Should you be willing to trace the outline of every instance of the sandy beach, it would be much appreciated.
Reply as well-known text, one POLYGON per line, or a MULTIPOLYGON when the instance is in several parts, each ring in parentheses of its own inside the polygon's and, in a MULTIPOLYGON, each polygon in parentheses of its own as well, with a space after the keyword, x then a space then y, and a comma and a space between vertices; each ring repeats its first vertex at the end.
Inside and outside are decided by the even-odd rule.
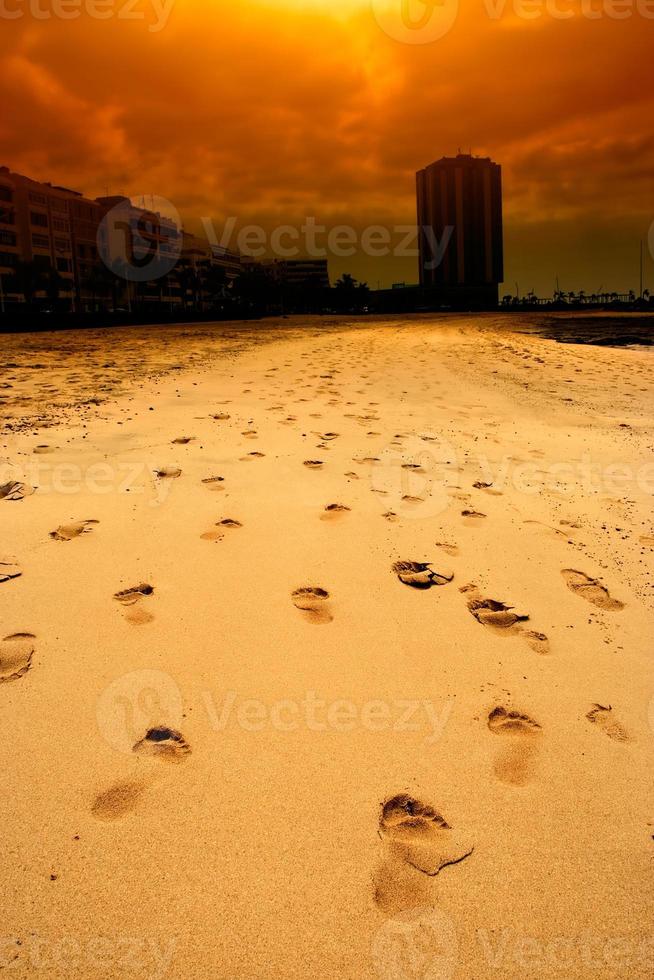
POLYGON ((651 351, 565 344, 513 332, 514 319, 454 316, 387 320, 333 318, 2 336, 0 360, 0 723, 2 730, 2 909, 0 964, 10 977, 171 978, 564 978, 651 977, 654 971, 652 564, 654 554, 651 351))

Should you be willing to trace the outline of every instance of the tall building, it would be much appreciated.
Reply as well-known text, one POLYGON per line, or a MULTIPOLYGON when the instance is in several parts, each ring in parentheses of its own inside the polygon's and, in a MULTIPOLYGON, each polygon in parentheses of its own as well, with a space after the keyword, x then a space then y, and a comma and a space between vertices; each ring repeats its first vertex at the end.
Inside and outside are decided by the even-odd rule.
POLYGON ((69 203, 72 193, 67 189, 36 181, 11 171, 6 167, 0 167, 0 268, 2 304, 19 301, 24 297, 30 302, 38 301, 43 305, 61 302, 71 310, 74 306, 74 270, 69 203))
POLYGON ((498 288, 503 279, 503 244, 501 167, 487 158, 480 158, 467 154, 459 154, 455 157, 445 157, 421 170, 416 174, 419 241, 420 282, 428 303, 438 306, 481 309, 497 307, 498 288))

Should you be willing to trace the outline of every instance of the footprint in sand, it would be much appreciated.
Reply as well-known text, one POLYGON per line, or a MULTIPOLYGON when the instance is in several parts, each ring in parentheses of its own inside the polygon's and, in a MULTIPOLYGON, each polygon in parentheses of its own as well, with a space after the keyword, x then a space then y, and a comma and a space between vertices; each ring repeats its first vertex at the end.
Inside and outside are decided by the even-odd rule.
POLYGON ((470 584, 462 587, 460 591, 468 596, 466 601, 468 609, 473 616, 480 624, 501 631, 513 632, 522 636, 532 650, 542 655, 550 653, 549 640, 545 633, 523 629, 522 623, 529 620, 529 615, 515 613, 512 608, 501 601, 483 597, 474 585, 470 584))
POLYGON ((178 467, 161 467, 155 471, 155 476, 160 479, 174 479, 180 477, 182 470, 178 467))
POLYGON ((214 528, 204 533, 200 536, 202 540, 214 541, 214 542, 222 540, 226 530, 242 528, 242 524, 238 521, 230 518, 225 518, 215 524, 214 528))
POLYGON ((15 501, 21 500, 34 493, 34 488, 20 481, 11 481, 0 486, 0 500, 15 501))
POLYGON ((195 437, 191 436, 182 436, 176 438, 172 440, 172 444, 177 445, 186 445, 195 440, 195 437))
POLYGON ((594 703, 591 709, 586 715, 587 720, 592 724, 604 732, 607 736, 613 740, 621 742, 627 742, 632 740, 626 730, 613 714, 613 709, 611 705, 605 706, 598 703, 594 703))
POLYGON ((35 635, 30 633, 17 633, 6 636, 0 643, 0 683, 16 680, 24 676, 30 668, 33 654, 35 649, 34 645, 35 635))
POLYGON ((430 806, 403 793, 391 798, 383 804, 379 822, 379 835, 383 843, 383 855, 374 877, 374 894, 376 903, 385 911, 392 912, 422 904, 429 897, 427 879, 436 877, 444 868, 460 863, 474 851, 472 843, 454 830, 441 814, 430 806))
POLYGON ((488 728, 495 735, 509 738, 511 741, 495 760, 494 767, 495 774, 501 781, 511 785, 521 786, 527 782, 533 773, 533 763, 537 748, 536 738, 541 734, 541 726, 527 715, 498 705, 488 715, 488 728))
POLYGON ((383 518, 390 522, 395 522, 399 519, 397 513, 390 510, 381 515, 383 518))
POLYGON ((55 452, 55 448, 47 444, 38 444, 33 450, 33 454, 41 455, 44 454, 49 454, 55 452))
POLYGON ((213 420, 221 421, 225 421, 230 419, 230 415, 226 413, 216 413, 209 416, 213 420))
POLYGON ((392 566, 392 570, 403 584, 418 589, 428 589, 434 586, 441 586, 451 582, 454 576, 450 571, 437 572, 431 569, 431 563, 411 561, 397 561, 392 566))
POLYGON ((132 751, 138 754, 155 757, 164 761, 173 762, 180 762, 191 752, 191 748, 179 731, 163 726, 156 726, 148 730, 143 738, 135 743, 132 751))
POLYGON ((303 463, 304 466, 310 469, 315 469, 313 470, 320 469, 324 464, 324 462, 319 460, 305 460, 303 463))
MULTIPOLYGON (((136 586, 126 589, 114 594, 114 598, 124 606, 133 607, 144 598, 150 596, 154 593, 154 587, 146 583, 142 583, 136 586)), ((143 609, 137 608, 129 608, 126 614, 127 621, 134 625, 142 625, 151 622, 154 618, 152 614, 143 609)))
POLYGON ((91 518, 86 520, 79 521, 66 525, 62 525, 50 533, 50 538, 59 541, 68 541, 92 530, 92 525, 96 525, 100 522, 91 518))
POLYGON ((328 604, 329 592, 321 587, 302 587, 292 592, 292 600, 295 606, 301 611, 308 622, 315 624, 323 624, 331 622, 333 618, 328 604))
POLYGON ((224 490, 224 486, 222 485, 224 482, 224 477, 216 476, 212 477, 205 478, 201 481, 209 490, 214 491, 219 491, 224 490))
POLYGON ((0 559, 0 584, 15 578, 19 577, 22 573, 20 566, 15 562, 6 558, 4 559, 0 559))
POLYGON ((97 795, 91 807, 91 812, 93 816, 102 821, 112 821, 120 819, 135 810, 146 788, 144 783, 134 780, 125 780, 116 783, 111 787, 97 795))
POLYGON ((473 488, 483 491, 490 495, 495 496, 501 496, 503 492, 494 488, 492 482, 477 481, 473 483, 473 488))
POLYGON ((463 519, 463 523, 467 526, 475 526, 486 518, 486 514, 472 509, 465 509, 460 512, 463 519))
POLYGON ((319 518, 324 521, 333 521, 341 518, 352 509, 343 504, 337 503, 327 504, 319 518))
POLYGON ((457 545, 453 543, 449 542, 436 542, 435 546, 442 549, 447 554, 451 556, 457 556, 459 553, 459 549, 457 545))
POLYGON ((460 591, 469 593, 467 604, 468 609, 477 621, 483 625, 496 627, 502 629, 509 629, 517 623, 528 620, 529 616, 525 614, 518 614, 513 611, 513 607, 507 605, 501 601, 482 597, 473 586, 465 586, 460 591))
POLYGON ((617 611, 624 608, 624 603, 611 597, 607 589, 596 579, 591 578, 581 571, 570 569, 563 569, 561 573, 569 589, 587 601, 605 610, 612 611, 617 611))

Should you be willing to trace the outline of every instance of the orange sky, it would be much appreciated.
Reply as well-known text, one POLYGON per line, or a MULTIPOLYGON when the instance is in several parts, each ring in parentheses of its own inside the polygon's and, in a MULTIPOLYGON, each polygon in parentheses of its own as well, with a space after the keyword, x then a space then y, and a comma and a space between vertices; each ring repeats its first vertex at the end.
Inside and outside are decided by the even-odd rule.
MULTIPOLYGON (((93 196, 107 192, 168 197, 192 227, 209 215, 219 229, 227 214, 268 227, 313 216, 322 224, 404 224, 414 221, 414 172, 430 161, 461 148, 492 157, 504 167, 506 287, 550 293, 557 271, 564 289, 627 289, 638 285, 638 247, 654 218, 654 58, 654 0, 582 0, 537 0, 524 5, 532 19, 518 15, 517 0, 462 0, 450 31, 430 44, 409 44, 393 39, 379 26, 381 3, 395 4, 388 15, 395 24, 401 0, 250 0, 229 4, 215 0, 128 0, 57 0, 0 0, 2 18, 0 160, 18 171, 78 188, 93 196), (609 16, 612 3, 624 18, 609 16), (81 16, 63 21, 61 11, 81 16)), ((415 259, 355 257, 331 262, 332 275, 348 270, 372 283, 417 279, 415 259)), ((444 0, 434 16, 446 18, 456 0, 444 0)), ((420 0, 412 0, 411 16, 430 15, 420 0)), ((647 283, 654 292, 654 262, 648 255, 647 283)))

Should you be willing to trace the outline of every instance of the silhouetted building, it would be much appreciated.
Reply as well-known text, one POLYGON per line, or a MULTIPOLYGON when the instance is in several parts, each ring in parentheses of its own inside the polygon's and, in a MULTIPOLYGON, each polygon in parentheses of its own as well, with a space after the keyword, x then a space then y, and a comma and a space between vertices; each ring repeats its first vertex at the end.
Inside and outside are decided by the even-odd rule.
POLYGON ((495 308, 498 303, 498 288, 503 279, 503 245, 501 167, 487 158, 478 158, 468 154, 460 154, 453 158, 446 157, 417 172, 417 208, 419 232, 419 270, 425 301, 431 305, 468 309, 495 308))

